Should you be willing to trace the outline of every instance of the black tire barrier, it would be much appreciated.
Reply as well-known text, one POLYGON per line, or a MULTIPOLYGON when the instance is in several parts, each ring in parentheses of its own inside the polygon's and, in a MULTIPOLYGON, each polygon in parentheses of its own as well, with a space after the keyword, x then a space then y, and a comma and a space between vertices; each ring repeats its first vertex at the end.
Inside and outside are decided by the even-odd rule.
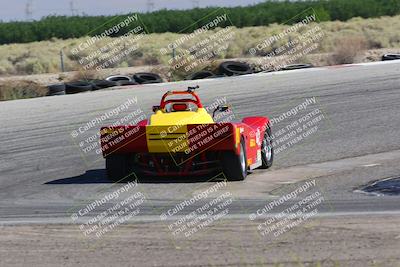
POLYGON ((157 74, 153 73, 148 73, 142 72, 144 73, 137 73, 133 75, 133 78, 137 83, 142 84, 143 84, 162 83, 163 81, 161 77, 157 74))
POLYGON ((114 82, 123 81, 132 81, 132 78, 128 76, 124 75, 112 75, 114 76, 110 76, 105 79, 105 80, 114 82))
POLYGON ((118 84, 118 82, 103 80, 91 80, 87 82, 90 82, 92 85, 92 90, 99 90, 111 87, 119 85, 118 84))
POLYGON ((300 69, 311 68, 315 67, 311 64, 290 64, 292 65, 287 65, 280 69, 281 70, 293 70, 300 69))
POLYGON ((213 72, 209 71, 200 71, 195 73, 191 75, 190 75, 185 79, 187 80, 195 80, 211 78, 215 78, 217 77, 213 72))
POLYGON ((400 60, 400 54, 384 54, 382 57, 382 61, 396 60, 400 60))
POLYGON ((65 95, 66 93, 66 88, 65 84, 53 84, 48 86, 48 91, 47 96, 61 95, 65 95))
POLYGON ((123 86, 134 85, 138 85, 138 83, 134 81, 130 81, 122 80, 121 81, 117 81, 116 84, 118 86, 123 86))
POLYGON ((246 63, 234 61, 227 61, 222 63, 221 63, 219 67, 219 71, 223 74, 228 76, 232 76, 249 74, 253 73, 253 71, 251 67, 246 63))
POLYGON ((254 72, 255 74, 258 73, 268 73, 277 71, 278 70, 270 69, 264 69, 266 70, 262 70, 254 72))
POLYGON ((93 87, 92 83, 81 81, 79 82, 73 82, 67 83, 65 84, 66 88, 66 94, 73 94, 89 91, 91 91, 93 87))

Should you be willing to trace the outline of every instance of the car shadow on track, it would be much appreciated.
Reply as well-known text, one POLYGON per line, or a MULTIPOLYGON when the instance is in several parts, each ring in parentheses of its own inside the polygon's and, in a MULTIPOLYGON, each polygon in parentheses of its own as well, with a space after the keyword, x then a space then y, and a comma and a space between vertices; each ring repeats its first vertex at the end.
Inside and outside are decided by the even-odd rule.
POLYGON ((83 174, 77 176, 58 179, 44 183, 47 184, 87 184, 108 183, 112 183, 109 179, 108 181, 107 175, 105 169, 93 169, 95 170, 91 170, 87 171, 83 174))
MULTIPOLYGON (((105 184, 109 183, 110 184, 114 183, 107 178, 106 169, 95 169, 87 171, 83 174, 77 176, 58 179, 44 183, 47 185, 64 184, 97 184, 101 183, 105 184)), ((212 175, 197 177, 152 177, 138 178, 137 181, 139 183, 152 183, 156 184, 165 183, 199 183, 219 181, 223 180, 223 176, 217 176, 214 174, 210 174, 212 175)), ((128 183, 125 180, 118 183, 128 183)))

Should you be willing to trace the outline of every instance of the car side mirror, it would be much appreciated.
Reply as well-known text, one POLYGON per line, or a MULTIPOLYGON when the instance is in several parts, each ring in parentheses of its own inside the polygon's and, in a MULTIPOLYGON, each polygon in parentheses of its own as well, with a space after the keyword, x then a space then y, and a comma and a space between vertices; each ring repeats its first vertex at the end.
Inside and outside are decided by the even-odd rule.
POLYGON ((215 110, 213 112, 213 119, 214 117, 216 112, 224 112, 230 109, 230 106, 228 105, 220 105, 218 106, 217 106, 215 110))

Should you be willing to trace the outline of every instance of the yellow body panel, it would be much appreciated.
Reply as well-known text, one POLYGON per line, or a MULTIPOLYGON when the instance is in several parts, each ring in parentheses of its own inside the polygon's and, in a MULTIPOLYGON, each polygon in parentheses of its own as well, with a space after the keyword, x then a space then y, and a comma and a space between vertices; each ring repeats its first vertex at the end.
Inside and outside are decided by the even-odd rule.
POLYGON ((173 132, 171 126, 147 126, 146 131, 146 136, 148 149, 150 153, 168 153, 166 152, 174 153, 183 152, 189 148, 188 144, 187 133, 187 125, 183 125, 178 128, 176 128, 173 132))
POLYGON ((196 111, 186 111, 174 112, 166 113, 160 110, 151 116, 150 121, 150 125, 155 126, 187 125, 190 124, 205 124, 214 123, 213 119, 207 112, 204 108, 200 108, 196 111))
POLYGON ((146 136, 149 153, 166 153, 168 152, 173 153, 184 152, 189 149, 188 140, 188 132, 187 125, 192 124, 207 124, 214 123, 213 119, 204 108, 200 108, 196 111, 183 111, 166 113, 160 110, 156 111, 156 113, 151 116, 149 124, 146 128, 146 136))

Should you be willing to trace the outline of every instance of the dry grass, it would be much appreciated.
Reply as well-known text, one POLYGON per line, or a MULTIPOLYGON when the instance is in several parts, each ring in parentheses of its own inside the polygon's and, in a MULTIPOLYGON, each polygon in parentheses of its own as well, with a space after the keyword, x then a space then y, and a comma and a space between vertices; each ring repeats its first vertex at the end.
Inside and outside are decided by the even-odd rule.
POLYGON ((44 86, 38 83, 31 81, 21 80, 19 81, 5 81, 0 83, 0 101, 19 99, 39 97, 47 95, 48 89, 44 86))
POLYGON ((349 64, 354 63, 357 57, 361 55, 366 48, 366 39, 362 36, 345 36, 347 37, 342 37, 336 40, 335 44, 335 48, 333 53, 331 57, 331 65, 345 64, 349 64))
POLYGON ((101 73, 98 72, 93 70, 83 70, 81 67, 80 69, 67 78, 63 79, 63 81, 83 81, 87 80, 102 79, 106 77, 102 77, 101 73))
MULTIPOLYGON (((319 23, 325 34, 318 50, 312 53, 334 53, 338 56, 333 61, 342 62, 348 62, 357 57, 354 52, 347 54, 346 45, 356 48, 361 45, 360 39, 365 40, 365 49, 388 48, 400 48, 400 16, 369 19, 354 18, 345 23, 337 21, 319 23), (342 40, 343 36, 359 36, 360 40, 352 40, 346 37, 342 40)), ((55 73, 60 71, 60 49, 66 54, 64 58, 66 71, 79 70, 76 58, 69 53, 73 47, 86 40, 86 38, 79 39, 60 40, 54 39, 50 41, 37 42, 26 44, 13 44, 0 46, 0 75, 55 73)), ((167 64, 171 57, 170 53, 161 55, 159 50, 183 35, 172 33, 164 33, 162 34, 151 34, 146 36, 141 40, 139 49, 119 61, 111 67, 123 68, 133 66, 167 64)), ((234 28, 234 37, 230 41, 226 52, 212 58, 211 61, 229 58, 244 58, 250 56, 247 50, 271 35, 281 33, 287 26, 274 24, 267 27, 251 27, 238 29, 234 28)), ((273 44, 271 48, 276 48, 297 36, 299 33, 291 33, 289 37, 283 39, 273 44)), ((198 42, 200 38, 194 38, 183 45, 187 48, 192 46, 198 42)), ((112 39, 105 39, 96 44, 98 48, 112 41, 112 39)), ((204 35, 209 36, 216 31, 210 31, 204 35)), ((177 77, 184 76, 184 73, 176 73, 177 77)), ((268 51, 262 51, 261 55, 268 51)))

